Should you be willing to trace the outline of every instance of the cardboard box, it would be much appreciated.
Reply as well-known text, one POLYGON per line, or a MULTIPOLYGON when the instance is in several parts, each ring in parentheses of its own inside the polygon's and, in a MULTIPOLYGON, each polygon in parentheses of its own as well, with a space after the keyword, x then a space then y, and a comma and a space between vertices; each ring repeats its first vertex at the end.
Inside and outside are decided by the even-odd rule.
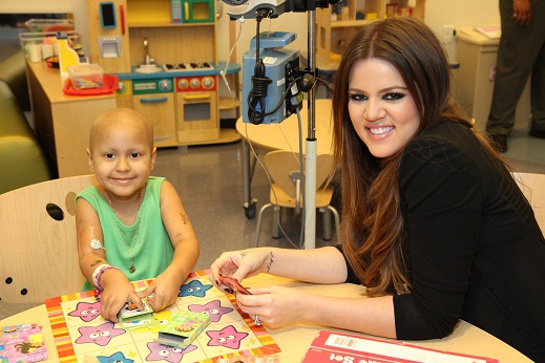
POLYGON ((159 330, 158 337, 155 341, 161 344, 178 347, 182 349, 187 347, 206 327, 210 322, 210 315, 203 313, 199 313, 188 311, 183 311, 175 314, 171 319, 168 324, 159 330))
POLYGON ((302 363, 347 362, 360 363, 364 362, 385 363, 450 362, 463 363, 499 363, 499 360, 492 358, 474 356, 437 350, 406 343, 399 341, 365 337, 354 335, 321 330, 307 351, 302 363))

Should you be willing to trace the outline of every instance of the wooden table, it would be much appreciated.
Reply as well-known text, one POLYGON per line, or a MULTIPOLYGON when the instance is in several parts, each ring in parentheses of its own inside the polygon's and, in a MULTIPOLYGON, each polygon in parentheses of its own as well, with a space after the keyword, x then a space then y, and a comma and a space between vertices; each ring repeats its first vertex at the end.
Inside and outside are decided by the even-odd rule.
MULTIPOLYGON (((243 205, 247 218, 254 218, 256 209, 256 201, 252 200, 251 193, 251 154, 252 149, 257 152, 261 151, 286 150, 295 152, 299 152, 299 136, 298 119, 296 114, 293 114, 281 123, 277 124, 268 124, 254 125, 250 123, 244 123, 242 118, 237 119, 236 126, 237 131, 243 139, 242 146, 243 205)), ((315 118, 315 136, 317 140, 317 155, 324 154, 330 154, 333 152, 332 145, 333 129, 331 103, 331 99, 316 99, 315 118)), ((304 153, 305 141, 308 134, 308 114, 307 103, 305 100, 303 108, 300 112, 302 124, 301 130, 302 134, 303 151, 304 153)))
MULTIPOLYGON (((434 349, 473 355, 496 358, 502 363, 523 363, 532 361, 516 350, 493 336, 466 322, 461 321, 453 333, 447 338, 434 340, 411 342, 418 345, 434 349)), ((267 329, 282 350, 280 354, 282 363, 292 363, 301 361, 306 351, 317 334, 324 327, 315 325, 297 324, 279 329, 267 329)), ((252 287, 278 285, 276 286, 296 287, 302 291, 318 295, 360 298, 361 286, 350 284, 340 284, 328 285, 310 284, 263 274, 261 275, 244 280, 245 286, 252 287)), ((57 362, 58 360, 45 306, 44 304, 0 321, 0 326, 35 322, 43 326, 43 333, 50 356, 49 362, 57 362)), ((343 330, 326 328, 333 331, 343 332, 343 330)))

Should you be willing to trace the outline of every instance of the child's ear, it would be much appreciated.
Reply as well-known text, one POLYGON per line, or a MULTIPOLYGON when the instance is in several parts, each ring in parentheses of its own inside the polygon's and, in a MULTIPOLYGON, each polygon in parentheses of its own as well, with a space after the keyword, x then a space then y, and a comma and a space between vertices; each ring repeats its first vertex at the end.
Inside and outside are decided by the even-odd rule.
POLYGON ((93 158, 91 153, 89 149, 86 149, 88 161, 89 170, 93 173, 94 173, 94 169, 93 158))
POLYGON ((151 154, 151 170, 153 170, 155 165, 157 154, 157 147, 154 147, 151 154))

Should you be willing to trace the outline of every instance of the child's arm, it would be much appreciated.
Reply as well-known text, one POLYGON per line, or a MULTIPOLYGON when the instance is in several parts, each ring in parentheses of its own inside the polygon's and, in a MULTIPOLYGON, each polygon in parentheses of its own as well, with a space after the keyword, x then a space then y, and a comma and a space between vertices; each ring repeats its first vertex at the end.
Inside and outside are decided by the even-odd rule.
POLYGON ((151 285, 140 295, 145 296, 155 293, 149 302, 155 311, 159 311, 173 304, 177 297, 181 285, 185 280, 188 274, 193 271, 199 255, 199 245, 193 228, 180 198, 171 183, 166 180, 162 183, 160 203, 162 219, 171 241, 174 248, 174 254, 172 262, 163 273, 159 275, 151 285))
POLYGON ((109 264, 105 257, 105 252, 104 248, 96 248, 98 240, 103 247, 103 233, 98 215, 93 207, 83 198, 79 198, 77 202, 76 215, 76 221, 80 269, 87 280, 95 284, 96 277, 100 272, 100 284, 104 291, 101 301, 101 315, 106 319, 116 322, 118 313, 127 300, 134 302, 142 309, 143 305, 131 284, 122 272, 114 268, 103 269, 109 264), (92 278, 95 273, 95 279, 92 278))

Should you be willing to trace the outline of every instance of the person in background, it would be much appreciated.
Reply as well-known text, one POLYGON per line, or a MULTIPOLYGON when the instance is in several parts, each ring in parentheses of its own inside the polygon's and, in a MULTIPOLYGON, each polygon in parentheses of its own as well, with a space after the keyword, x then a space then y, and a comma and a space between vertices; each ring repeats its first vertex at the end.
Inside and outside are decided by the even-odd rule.
POLYGON ((545 138, 545 0, 499 0, 502 32, 499 46, 495 82, 491 107, 487 123, 486 130, 496 149, 502 153, 507 151, 507 138, 513 129, 515 122, 515 115, 516 107, 528 78, 531 73, 531 109, 532 117, 529 135, 538 138, 545 138))
POLYGON ((211 266, 211 280, 221 288, 220 274, 239 280, 263 272, 304 281, 324 284, 350 282, 364 285, 362 298, 342 298, 310 295, 302 291, 276 286, 251 289, 252 295, 237 294, 237 304, 246 313, 257 316, 265 324, 273 328, 296 322, 305 322, 341 328, 378 336, 406 340, 436 339, 448 336, 462 319, 483 329, 537 361, 545 362, 545 308, 545 241, 531 208, 508 169, 486 139, 461 113, 450 95, 450 73, 448 61, 438 39, 424 23, 412 18, 391 18, 365 25, 356 34, 344 54, 336 74, 333 98, 334 141, 335 155, 341 170, 342 208, 341 245, 308 250, 296 250, 266 247, 223 253, 211 266))
POLYGON ((99 185, 87 188, 77 196, 76 224, 79 249, 79 261, 82 272, 87 279, 84 289, 98 288, 101 292, 101 315, 106 319, 117 322, 117 315, 126 302, 132 302, 143 309, 141 298, 146 297, 154 311, 159 311, 173 304, 177 297, 181 284, 193 269, 199 256, 199 247, 195 233, 180 198, 171 183, 164 178, 151 176, 158 152, 153 145, 153 128, 143 115, 131 109, 117 108, 105 112, 96 119, 91 127, 89 140, 88 159, 90 169, 95 175, 99 185), (155 278, 145 291, 138 294, 130 281, 155 278))

